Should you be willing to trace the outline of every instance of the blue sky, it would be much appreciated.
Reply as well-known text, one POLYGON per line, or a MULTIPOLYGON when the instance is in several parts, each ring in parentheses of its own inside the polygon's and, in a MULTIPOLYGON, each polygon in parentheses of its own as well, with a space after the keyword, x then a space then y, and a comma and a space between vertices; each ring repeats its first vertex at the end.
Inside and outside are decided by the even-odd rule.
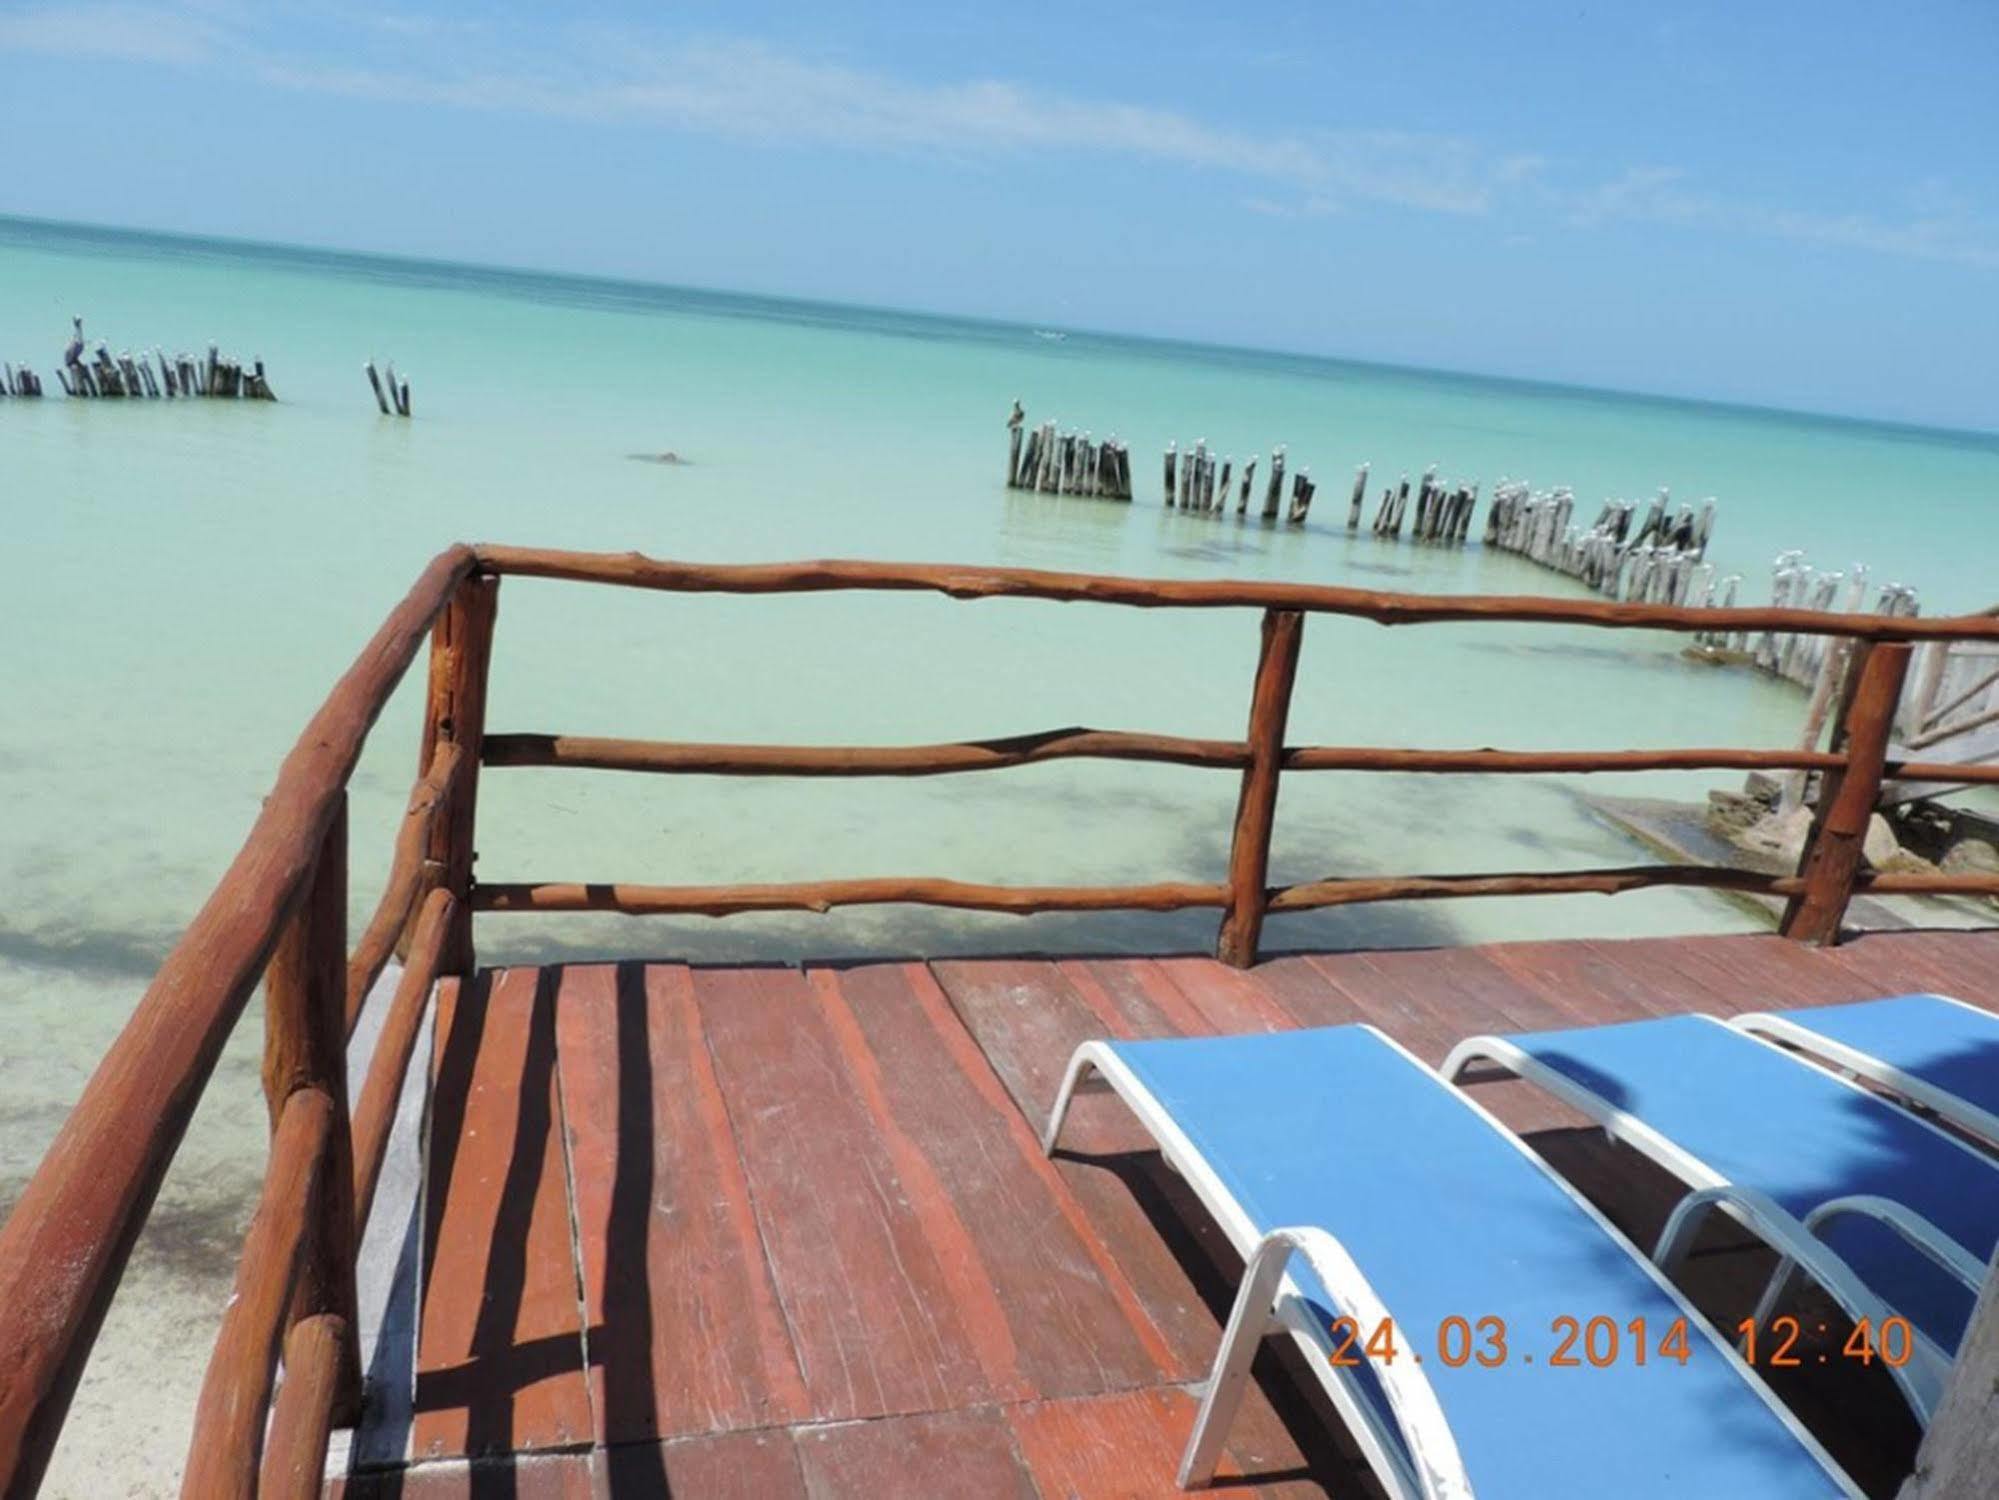
POLYGON ((1987 0, 1543 4, 1535 0, 1322 0, 1310 3, 831 6, 767 0, 719 4, 255 4, 0 0, 0 90, 13 141, 0 168, 0 212, 551 268, 1209 340, 1990 429, 1999 419, 1999 7, 1987 0))

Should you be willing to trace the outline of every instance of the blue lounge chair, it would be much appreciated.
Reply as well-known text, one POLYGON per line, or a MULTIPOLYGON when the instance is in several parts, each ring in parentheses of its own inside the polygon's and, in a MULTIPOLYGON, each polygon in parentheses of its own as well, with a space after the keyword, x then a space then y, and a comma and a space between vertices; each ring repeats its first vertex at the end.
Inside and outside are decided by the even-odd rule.
MULTIPOLYGON (((1350 1026, 1246 1036, 1084 1044, 1072 1058, 1044 1138, 1052 1152, 1078 1083, 1091 1072, 1105 1079, 1151 1134, 1246 1261, 1244 1275, 1180 1468, 1183 1487, 1209 1481, 1262 1336, 1276 1322, 1291 1331, 1369 1463, 1395 1500, 1548 1500, 1615 1495, 1623 1500, 1754 1495, 1764 1500, 1855 1495, 1859 1492, 1729 1347, 1639 1252, 1520 1141, 1460 1091, 1371 1027, 1350 1026), (1551 1365, 1561 1319, 1607 1319, 1629 1339, 1638 1318, 1645 1363, 1629 1347, 1597 1369, 1551 1365), (1392 1362, 1367 1356, 1357 1341, 1341 1363, 1342 1317, 1370 1338, 1391 1317, 1399 1350, 1392 1362), (1662 1358, 1657 1341, 1683 1319, 1687 1359, 1662 1358), (1462 1320, 1485 1359, 1462 1359, 1467 1341, 1450 1339, 1452 1320, 1462 1320), (1496 1359, 1483 1319, 1504 1319, 1506 1355, 1496 1359)), ((1803 1230, 1774 1221, 1767 1229, 1781 1242, 1803 1230)))
POLYGON ((1493 1063, 1558 1097, 1681 1180, 1690 1190, 1667 1223, 1653 1258, 1670 1274, 1691 1244, 1705 1216, 1718 1207, 1756 1229, 1760 1221, 1741 1209, 1756 1200, 1768 1219, 1770 1206, 1812 1231, 1805 1254, 1779 1245, 1781 1260, 1755 1314, 1766 1320, 1800 1267, 1828 1290, 1852 1317, 1880 1318, 1854 1297, 1855 1278, 1914 1325, 1916 1356, 1894 1371, 1919 1418, 1926 1422, 1934 1409, 1999 1236, 1999 1162, 1874 1094, 1708 1016, 1686 1015, 1584 1029, 1469 1039, 1447 1057, 1442 1074, 1454 1082, 1479 1061, 1493 1063))
POLYGON ((1739 1030, 1777 1040, 1898 1097, 1999 1149, 1999 1016, 1952 998, 1933 994, 1914 994, 1878 1000, 1735 1016, 1728 1024, 1739 1030))

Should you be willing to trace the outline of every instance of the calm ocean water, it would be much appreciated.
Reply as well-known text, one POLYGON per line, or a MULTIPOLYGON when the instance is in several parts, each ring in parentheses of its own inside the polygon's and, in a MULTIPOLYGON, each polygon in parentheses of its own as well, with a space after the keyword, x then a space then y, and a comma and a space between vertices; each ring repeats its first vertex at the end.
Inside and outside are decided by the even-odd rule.
MULTIPOLYGON (((1562 591, 1567 585, 1514 559, 1348 538, 1342 522, 1353 466, 1371 460, 1376 483, 1438 462, 1449 476, 1571 484, 1586 515, 1606 496, 1719 497, 1715 558, 1766 598, 1770 557, 1787 546, 1919 587, 1928 613, 1998 602, 1999 439, 1074 332, 1058 343, 1022 327, 591 280, 0 221, 0 354, 53 377, 73 312, 114 349, 206 347, 265 357, 281 404, 0 402, 0 972, 0 1208, 9 1200, 161 956, 226 865, 293 737, 362 641, 439 546, 469 538, 737 561, 832 556, 989 562, 1162 575, 1304 579, 1434 591, 1562 591), (1157 456, 1171 437, 1238 457, 1283 443, 1322 483, 1316 516, 1302 531, 1162 511, 1157 456), (1141 499, 1133 506, 1004 490, 1004 415, 1017 395, 1030 412, 1129 440, 1141 499), (387 356, 413 379, 414 421, 380 419, 359 366, 387 356), (671 449, 690 462, 669 468, 629 457, 671 449)), ((881 743, 994 735, 1071 723, 1223 736, 1241 733, 1257 634, 1255 617, 860 596, 751 601, 656 596, 511 580, 503 591, 490 719, 494 728, 659 737, 881 743)), ((901 872, 1040 882, 1218 877, 1235 794, 1229 776, 1168 767, 1059 764, 986 777, 829 785, 498 770, 482 784, 480 872, 488 879, 748 880, 901 872)), ((1605 746, 1788 742, 1802 706, 1788 689, 1683 663, 1673 639, 1527 627, 1403 629, 1313 620, 1292 713, 1294 739, 1408 745, 1605 746)), ((1275 877, 1620 864, 1640 856, 1578 801, 1579 780, 1291 777, 1280 806, 1275 877)), ((893 911, 722 922, 482 921, 481 957, 492 962, 569 951, 780 957, 841 952, 1204 946, 1214 917, 991 920, 893 911)), ((224 1287, 263 1132, 252 1026, 231 1050, 148 1242, 152 1314, 124 1310, 127 1351, 176 1353, 224 1287)), ((1725 902, 1665 893, 1356 910, 1273 922, 1274 945, 1405 943, 1733 928, 1746 920, 1725 902)), ((414 765, 417 698, 406 691, 385 714, 353 793, 356 894, 373 899, 414 765)), ((1642 776, 1605 789, 1687 797, 1732 778, 1642 776)), ((114 1409, 115 1371, 87 1386, 85 1408, 114 1409)), ((154 1402, 168 1434, 183 1415, 171 1390, 154 1402)))

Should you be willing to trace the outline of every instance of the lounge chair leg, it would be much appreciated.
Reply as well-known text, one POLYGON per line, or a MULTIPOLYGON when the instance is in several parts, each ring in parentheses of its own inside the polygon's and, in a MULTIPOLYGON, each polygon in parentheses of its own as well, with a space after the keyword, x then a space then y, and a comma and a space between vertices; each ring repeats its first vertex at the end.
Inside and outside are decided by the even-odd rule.
POLYGON ((1223 1443, 1250 1377, 1252 1362, 1270 1322, 1277 1288, 1295 1245, 1288 1232, 1279 1229, 1261 1239, 1247 1266, 1176 1479, 1182 1489, 1205 1487, 1213 1477, 1223 1443))
POLYGON ((1676 1275, 1709 1212, 1714 1205, 1714 1198, 1706 1191, 1695 1191, 1685 1195, 1672 1211, 1653 1250, 1651 1258, 1661 1271, 1670 1277, 1676 1275))
POLYGON ((1752 1314, 1756 1327, 1766 1327, 1787 1290, 1798 1263, 1792 1257, 1785 1255, 1780 1257, 1752 1314))
POLYGON ((1053 1154, 1075 1090, 1085 1073, 1097 1067, 1093 1044, 1084 1044, 1072 1057, 1061 1085, 1042 1139, 1044 1154, 1053 1154))

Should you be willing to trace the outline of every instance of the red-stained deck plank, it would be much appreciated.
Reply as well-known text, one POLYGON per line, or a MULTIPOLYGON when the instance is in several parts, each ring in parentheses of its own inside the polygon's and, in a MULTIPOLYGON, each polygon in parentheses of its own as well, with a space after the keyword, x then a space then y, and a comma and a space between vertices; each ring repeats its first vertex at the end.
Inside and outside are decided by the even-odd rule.
POLYGON ((1944 993, 1992 1009, 1999 1000, 1999 944, 1991 934, 1897 933, 1868 934, 1824 951, 1823 956, 1850 976, 1868 998, 1927 990, 1944 993))
POLYGON ((1643 1019, 1673 1013, 1674 1008, 1658 999, 1652 986, 1599 955, 1585 942, 1539 941, 1495 945, 1484 950, 1494 963, 1530 989, 1562 997, 1587 1013, 1594 1024, 1643 1019))
POLYGON ((1957 996, 1987 1009, 1999 1010, 1999 930, 1983 929, 1977 931, 1945 934, 1946 941, 1933 943, 1923 950, 1957 996))
POLYGON ((848 1063, 813 990, 796 970, 698 970, 693 977, 695 997, 751 1186, 759 1228, 794 1341, 814 1418, 845 1419, 954 1407, 991 1399, 993 1388, 976 1334, 953 1295, 953 1283, 926 1233, 924 1185, 903 1180, 878 1122, 857 1093, 848 1063))
MULTIPOLYGON (((1191 1380, 1204 1374, 1219 1338, 1220 1322, 1194 1278, 1232 1260, 1230 1250, 1125 1106, 1104 1088, 1080 1092, 1068 1117, 1055 1161, 1058 1172, 1164 1341, 1172 1380, 1191 1380)), ((933 962, 930 972, 1035 1133, 1045 1125, 1066 1063, 1079 1043, 1122 1033, 1091 1008, 1052 964, 1006 960, 933 962)))
POLYGON ((1124 961, 1137 977, 1149 987, 1156 979, 1173 985, 1207 1018, 1213 1030, 1225 1034, 1288 1029, 1297 1024, 1249 974, 1208 958, 1176 957, 1124 961))
MULTIPOLYGON (((1192 1428, 1198 1398, 1184 1387, 1166 1387, 1096 1397, 1026 1404, 1007 1411, 1021 1457, 1042 1496, 1062 1500, 1124 1500, 1182 1495, 1175 1483, 1177 1467, 1192 1428)), ((1382 1493, 1362 1463, 1320 1455, 1316 1462, 1305 1457, 1279 1423, 1255 1418, 1249 1408, 1232 1428, 1217 1470, 1215 1489, 1226 1495, 1251 1495, 1267 1500, 1369 1499, 1382 1493)))
POLYGON ((810 1499, 799 1465, 792 1428, 776 1428, 670 1441, 662 1444, 641 1443, 612 1448, 595 1454, 599 1486, 593 1500, 802 1500, 810 1499))
MULTIPOLYGON (((1176 1467, 1191 1429, 1197 1401, 1180 1388, 1161 1388, 1086 1399, 1036 1403, 1009 1410, 1020 1453, 1041 1494, 1071 1500, 1124 1500, 1135 1495, 1174 1495, 1176 1467)), ((1217 1475, 1225 1481, 1239 1477, 1241 1470, 1229 1463, 1217 1475)))
MULTIPOLYGON (((1342 999, 1332 1002, 1333 1025, 1343 1015, 1342 1004, 1362 1005, 1381 1029, 1431 1067, 1440 1066, 1451 1049, 1468 1036, 1484 1030, 1511 1030, 1516 1016, 1557 1014, 1548 1009, 1536 1011, 1530 991, 1492 964, 1452 976, 1449 983, 1437 969, 1408 960, 1431 954, 1352 953, 1303 956, 1298 960, 1323 975, 1342 999)), ((1571 1128, 1579 1118, 1541 1092, 1523 1084, 1502 1081, 1479 1083, 1474 1097, 1519 1132, 1571 1128)), ((1312 1004, 1314 993, 1300 989, 1291 1002, 1300 1009, 1312 1004)))
POLYGON ((577 1219, 599 1441, 617 1444, 658 1437, 781 1425, 809 1415, 805 1389, 759 1237, 750 1191, 708 1052, 688 970, 681 965, 567 966, 559 994, 557 1038, 577 1219))
MULTIPOLYGON (((426 1463, 407 1468, 338 1478, 327 1487, 325 1500, 482 1500, 503 1495, 508 1500, 603 1500, 595 1478, 592 1453, 533 1454, 516 1458, 489 1458, 470 1465, 461 1461, 426 1463)), ((627 1490, 613 1494, 635 1496, 640 1492, 627 1490)))
POLYGON ((1379 985, 1346 984, 1302 954, 1291 954, 1269 960, 1250 971, 1249 976, 1298 1027, 1321 1027, 1363 1023, 1373 1025, 1408 1045, 1416 1045, 1412 1037, 1427 1040, 1431 1030, 1429 1020, 1402 995, 1379 985))
POLYGON ((793 1434, 809 1500, 1037 1500, 1037 1492, 1018 1458, 1011 1431, 996 1408, 979 1408, 798 1429, 793 1434))
MULTIPOLYGON (((697 971, 668 964, 504 973, 440 1007, 427 1194, 427 1256, 415 1453, 446 1454, 613 1440, 593 1453, 528 1455, 515 1465, 420 1464, 395 1484, 349 1483, 352 1500, 387 1492, 434 1500, 501 1492, 551 1500, 671 1494, 686 1500, 830 1500, 843 1495, 1164 1496, 1241 1267, 1116 1098, 1097 1090, 1080 1101, 1055 1161, 1039 1156, 1035 1140, 1071 1051, 1081 1040, 1371 1021, 1431 1062, 1469 1033, 1581 1025, 1686 1011, 1814 1004, 1927 987, 1991 1006, 1999 996, 1999 934, 1879 934, 1820 951, 1764 936, 1499 945, 1480 949, 1285 956, 1241 973, 1198 958, 969 961, 837 969, 697 971), (570 1253, 566 1139, 581 1263, 570 1253)), ((1228 1446, 1234 1493, 1294 1499, 1374 1493, 1286 1345, 1273 1340, 1228 1446)), ((1643 1238, 1660 1212, 1632 1167, 1590 1131, 1540 1131, 1534 1145, 1643 1238)), ((1518 1126, 1510 1083, 1474 1091, 1518 1126)))
POLYGON ((556 983, 560 971, 521 969, 486 978, 440 997, 426 1184, 426 1246, 412 1447, 418 1457, 521 1451, 588 1443, 593 1435, 560 1128, 556 1062, 556 983))
POLYGON ((1561 993, 1525 983, 1492 961, 1485 950, 1473 948, 1373 952, 1365 955, 1368 965, 1391 982, 1428 993, 1446 1021, 1446 1030, 1454 1034, 1466 1028, 1520 1030, 1555 1029, 1591 1023, 1594 1018, 1586 1006, 1561 993))
MULTIPOLYGON (((1374 962, 1381 954, 1343 954, 1339 955, 1301 955, 1300 961, 1323 974, 1341 996, 1373 1013, 1390 1012, 1383 1029, 1429 1065, 1436 1066, 1462 1036, 1462 1019, 1467 1006, 1432 974, 1418 974, 1405 966, 1399 969, 1374 962)), ((1510 1015, 1496 1007, 1492 993, 1478 993, 1473 1009, 1498 1024, 1510 1015)))
MULTIPOLYGON (((1696 1011, 1727 1017, 1743 1010, 1814 1002, 1822 998, 1842 998, 1846 976, 1836 967, 1810 962, 1794 968, 1787 956, 1764 950, 1750 965, 1717 959, 1709 947, 1664 939, 1636 939, 1588 944, 1604 962, 1623 968, 1673 1011, 1696 1011)), ((1781 947, 1804 953, 1796 944, 1778 939, 1781 947)))
POLYGON ((931 977, 921 966, 882 965, 809 975, 862 1099, 874 1117, 986 1361, 991 1388, 1009 1399, 1082 1394, 1149 1384, 1164 1378, 1171 1353, 1082 1216, 1028 1126, 998 1087, 931 977))
POLYGON ((1100 961, 1068 960, 1056 964, 1057 972, 1116 1033, 1133 1037, 1165 1037, 1212 1034, 1218 1029, 1180 989, 1160 977, 1148 977, 1133 963, 1112 960, 1100 961))
POLYGON ((974 1036, 1019 1109, 1029 1120, 1045 1122, 1073 1049, 1083 1041, 1112 1034, 1103 1017, 1088 1006, 1051 963, 1039 960, 937 960, 928 965, 968 1030, 974 1036))

